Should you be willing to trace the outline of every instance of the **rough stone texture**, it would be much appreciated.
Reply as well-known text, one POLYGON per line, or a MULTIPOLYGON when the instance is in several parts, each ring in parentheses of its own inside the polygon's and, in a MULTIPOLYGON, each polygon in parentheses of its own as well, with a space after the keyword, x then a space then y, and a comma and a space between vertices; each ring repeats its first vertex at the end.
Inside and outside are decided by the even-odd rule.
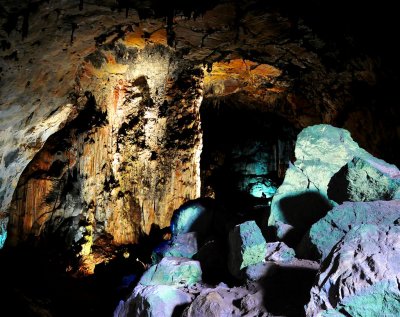
MULTIPOLYGON (((267 224, 277 227, 277 237, 292 243, 300 238, 310 226, 324 216, 328 210, 335 206, 336 202, 330 199, 329 192, 342 191, 343 187, 341 183, 332 182, 333 177, 340 169, 351 161, 358 162, 369 162, 368 168, 374 175, 369 176, 369 186, 360 186, 357 190, 353 189, 352 198, 365 200, 365 196, 374 199, 390 199, 397 189, 400 172, 395 166, 374 157, 358 146, 353 140, 348 131, 327 125, 317 125, 303 129, 298 136, 295 149, 296 161, 287 170, 283 184, 279 188, 272 201, 270 217, 267 224), (371 184, 376 182, 380 184, 372 188, 371 184), (389 197, 388 192, 393 192, 389 197), (285 227, 281 225, 290 225, 285 227), (386 186, 382 184, 386 182, 386 186)), ((351 173, 352 183, 361 183, 365 180, 365 168, 359 166, 351 170, 364 170, 351 173)))
POLYGON ((152 266, 144 273, 139 282, 140 284, 148 286, 149 285, 167 285, 180 286, 189 285, 197 282, 201 280, 202 273, 200 265, 198 261, 191 260, 186 258, 170 257, 165 257, 157 264, 152 266))
POLYGON ((167 257, 177 257, 192 258, 194 254, 196 254, 198 250, 197 237, 196 233, 190 232, 192 233, 186 233, 180 234, 174 237, 169 241, 167 241, 153 250, 152 257, 153 264, 158 263, 162 258, 167 257))
POLYGON ((294 250, 282 242, 275 242, 273 243, 267 243, 266 248, 266 254, 265 259, 270 261, 281 262, 288 262, 294 260, 294 259, 296 255, 294 250))
POLYGON ((214 211, 212 205, 212 201, 207 199, 197 199, 199 200, 190 201, 185 204, 175 211, 172 216, 171 223, 171 231, 173 236, 174 236, 190 232, 196 232, 200 236, 204 237, 205 236, 212 231, 213 223, 214 211))
POLYGON ((240 310, 231 303, 225 301, 223 297, 217 292, 210 291, 206 294, 198 296, 192 303, 187 311, 184 316, 191 317, 197 317, 208 316, 212 317, 223 316, 240 316, 240 310))
POLYGON ((249 266, 244 270, 243 277, 251 281, 258 281, 274 275, 281 269, 292 270, 312 270, 317 271, 319 268, 319 264, 314 261, 293 258, 289 261, 272 260, 268 260, 264 262, 249 266))
POLYGON ((329 184, 328 193, 329 197, 339 203, 346 201, 366 201, 400 199, 400 172, 395 166, 391 166, 381 160, 374 158, 363 158, 355 157, 338 171, 332 178, 329 184))
POLYGON ((345 235, 349 230, 355 226, 365 224, 388 226, 398 222, 400 218, 400 200, 392 201, 360 202, 346 202, 334 208, 323 218, 313 225, 304 238, 299 248, 299 255, 303 257, 309 257, 324 260, 328 255, 332 249, 345 235))
POLYGON ((311 298, 306 308, 306 315, 311 317, 316 316, 352 316, 356 317, 375 316, 398 316, 400 312, 400 292, 398 286, 400 275, 400 227, 393 226, 360 225, 349 231, 323 263, 317 282, 311 290, 311 298))
POLYGON ((213 316, 217 317, 222 316, 253 316, 267 316, 266 312, 260 300, 261 294, 256 291, 243 287, 236 287, 230 288, 225 285, 219 285, 214 288, 204 288, 188 308, 186 308, 183 314, 184 317, 194 317, 213 316))
POLYGON ((151 286, 145 286, 139 285, 134 290, 131 296, 125 301, 121 301, 114 312, 114 317, 169 317, 173 316, 173 313, 179 310, 180 306, 189 304, 192 300, 192 297, 188 294, 172 286, 161 285, 151 286))
POLYGON ((228 267, 231 273, 235 276, 239 276, 242 269, 248 266, 261 262, 265 259, 267 246, 266 242, 260 230, 255 221, 248 221, 239 225, 235 226, 229 234, 229 248, 228 267))

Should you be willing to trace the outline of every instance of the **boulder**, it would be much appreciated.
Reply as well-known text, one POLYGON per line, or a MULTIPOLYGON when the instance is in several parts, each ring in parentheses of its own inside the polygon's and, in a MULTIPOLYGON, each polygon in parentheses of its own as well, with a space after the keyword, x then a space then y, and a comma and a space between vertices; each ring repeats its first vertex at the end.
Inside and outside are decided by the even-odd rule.
POLYGON ((400 226, 392 226, 360 225, 350 230, 337 245, 323 263, 316 283, 311 290, 311 297, 306 309, 306 315, 311 317, 316 316, 349 316, 356 317, 389 316, 400 316, 400 291, 398 284, 400 277, 400 226))
POLYGON ((240 277, 240 271, 247 266, 262 262, 265 258, 267 245, 260 229, 254 221, 248 221, 234 227, 229 235, 229 244, 228 267, 231 274, 237 277, 240 277))
POLYGON ((161 261, 162 258, 167 257, 177 257, 192 258, 194 254, 196 254, 198 250, 197 239, 197 234, 194 232, 190 232, 188 233, 180 234, 174 237, 169 241, 164 242, 160 245, 154 249, 151 256, 153 264, 156 264, 161 261))
POLYGON ((188 317, 202 317, 206 316, 210 317, 231 316, 241 316, 240 311, 237 307, 233 306, 230 302, 224 300, 224 298, 217 292, 213 291, 206 294, 198 296, 189 307, 183 316, 188 317))
POLYGON ((289 262, 295 259, 295 252, 292 248, 288 247, 285 243, 281 242, 276 242, 272 243, 267 243, 267 248, 266 255, 265 259, 270 261, 281 262, 286 263, 284 262, 289 262))
POLYGON ((400 198, 400 175, 399 171, 395 166, 391 166, 383 161, 372 157, 355 157, 339 170, 332 178, 328 187, 328 196, 332 199, 339 203, 346 201, 363 201, 386 200, 391 200, 396 198, 400 198))
POLYGON ((334 208, 323 218, 313 225, 307 234, 306 234, 297 250, 300 257, 324 260, 328 255, 332 249, 345 235, 352 227, 363 224, 388 225, 395 223, 400 217, 400 200, 395 200, 391 201, 359 202, 346 202, 334 208))
POLYGON ((198 199, 191 201, 187 202, 175 211, 171 219, 171 231, 173 236, 177 236, 177 235, 191 232, 195 232, 201 237, 207 236, 211 231, 213 226, 214 208, 212 199, 198 199))
POLYGON ((188 294, 172 286, 162 285, 148 286, 138 285, 134 290, 131 296, 125 302, 121 300, 114 313, 114 317, 170 317, 184 306, 188 304, 192 301, 192 297, 188 294))
POLYGON ((244 276, 247 280, 252 281, 259 281, 268 277, 270 277, 284 270, 289 271, 318 271, 319 267, 318 263, 314 261, 293 258, 293 259, 287 262, 282 262, 270 261, 268 260, 264 262, 249 266, 244 269, 244 276))
MULTIPOLYGON (((222 284, 222 283, 214 288, 204 289, 200 294, 184 312, 182 316, 185 317, 201 317, 205 316, 210 317, 231 316, 229 317, 238 316, 244 316, 245 311, 241 306, 236 304, 241 302, 247 296, 251 296, 255 293, 244 287, 236 287, 230 288, 222 284)), ((261 304, 258 311, 262 310, 261 304)), ((255 303, 249 303, 250 305, 255 303)), ((250 307, 253 309, 256 307, 250 307)))
POLYGON ((200 263, 196 261, 185 258, 171 257, 165 257, 157 264, 150 267, 143 275, 138 283, 146 286, 153 285, 167 285, 180 286, 189 285, 197 282, 201 280, 202 274, 200 263))
POLYGON ((382 200, 390 199, 398 196, 398 180, 400 176, 400 171, 394 166, 374 157, 359 147, 357 143, 353 141, 348 131, 324 124, 306 127, 298 134, 295 150, 296 162, 289 166, 282 184, 278 189, 271 203, 271 213, 267 224, 277 228, 277 237, 293 247, 307 230, 339 202, 343 201, 342 191, 349 192, 353 200, 377 199, 382 200), (343 188, 343 181, 338 180, 336 174, 347 164, 351 171, 348 177, 349 186, 343 188), (368 169, 369 177, 364 175, 368 169), (282 229, 283 224, 288 225, 282 229), (368 182, 364 184, 366 178, 368 182))

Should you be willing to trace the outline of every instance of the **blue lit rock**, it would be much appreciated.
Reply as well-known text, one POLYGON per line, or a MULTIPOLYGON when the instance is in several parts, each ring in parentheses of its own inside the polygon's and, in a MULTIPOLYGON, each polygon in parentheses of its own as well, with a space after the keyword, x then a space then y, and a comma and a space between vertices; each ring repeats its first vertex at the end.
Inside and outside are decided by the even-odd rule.
POLYGON ((174 236, 185 233, 191 232, 195 232, 202 236, 206 235, 210 232, 212 225, 214 211, 211 205, 211 200, 201 199, 197 199, 186 203, 176 210, 173 215, 171 221, 171 227, 172 235, 174 236))
POLYGON ((400 172, 396 166, 387 163, 379 159, 372 157, 354 157, 349 163, 342 167, 340 171, 334 175, 330 182, 328 192, 329 197, 339 203, 346 201, 363 201, 388 200, 400 198, 400 172))
POLYGON ((232 275, 240 277, 240 271, 247 266, 262 262, 265 258, 267 250, 267 245, 260 229, 254 221, 247 221, 233 228, 229 235, 229 245, 228 268, 232 275))
POLYGON ((128 300, 120 302, 114 313, 114 317, 134 317, 138 316, 155 317, 171 317, 177 307, 188 304, 192 301, 192 297, 188 294, 172 286, 161 285, 149 286, 138 285, 134 290, 128 300))
POLYGON ((180 234, 174 237, 169 241, 164 242, 155 249, 152 254, 152 260, 153 264, 158 263, 162 258, 167 257, 175 257, 192 258, 194 254, 196 254, 198 250, 197 239, 197 233, 193 232, 188 233, 180 234))
POLYGON ((305 128, 298 135, 295 150, 296 161, 288 167, 283 184, 278 189, 271 203, 271 212, 268 224, 277 228, 277 235, 279 239, 298 240, 310 227, 314 223, 324 216, 333 207, 341 200, 335 201, 335 195, 327 195, 330 193, 344 190, 342 184, 332 181, 335 175, 350 162, 354 162, 352 166, 350 191, 354 200, 365 200, 365 196, 372 200, 386 200, 397 196, 395 187, 400 176, 400 172, 395 166, 375 158, 357 145, 346 130, 333 127, 329 125, 322 124, 305 128), (374 178, 368 183, 364 183, 366 177, 363 173, 367 170, 374 178), (371 185, 376 179, 378 184, 375 188, 371 185), (281 230, 280 225, 288 225, 291 226, 281 230), (386 182, 385 189, 381 189, 381 185, 386 182), (386 181, 392 179, 391 183, 386 181), (392 194, 387 195, 388 191, 392 194))
POLYGON ((191 260, 186 258, 170 257, 165 257, 157 264, 150 267, 143 275, 139 282, 140 284, 148 286, 151 285, 166 285, 179 286, 190 285, 200 281, 202 277, 202 273, 200 265, 198 261, 191 260))
POLYGON ((276 242, 272 243, 267 243, 267 248, 266 255, 265 259, 270 261, 281 262, 289 262, 295 259, 295 252, 292 248, 288 247, 285 243, 281 242, 276 242))
POLYGON ((318 276, 318 280, 311 290, 311 297, 306 309, 306 315, 310 317, 323 316, 343 316, 362 317, 385 316, 400 316, 400 290, 397 285, 400 278, 400 226, 392 226, 360 225, 349 231, 323 263, 321 271, 318 276))
POLYGON ((298 250, 300 256, 310 258, 325 259, 331 251, 334 246, 340 241, 351 228, 358 225, 366 224, 383 225, 388 226, 397 222, 400 217, 400 200, 395 200, 391 201, 361 202, 346 202, 334 208, 323 218, 313 225, 304 238, 298 250))

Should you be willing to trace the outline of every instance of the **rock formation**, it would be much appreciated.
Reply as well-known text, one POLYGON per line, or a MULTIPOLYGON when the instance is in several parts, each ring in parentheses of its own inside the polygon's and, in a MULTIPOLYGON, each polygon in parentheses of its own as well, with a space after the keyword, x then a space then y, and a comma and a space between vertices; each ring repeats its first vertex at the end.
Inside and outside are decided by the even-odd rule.
POLYGON ((299 248, 299 252, 302 257, 309 257, 319 259, 323 262, 334 247, 353 227, 366 224, 385 226, 389 226, 398 222, 400 218, 400 200, 394 200, 392 201, 358 202, 345 202, 344 204, 337 206, 327 213, 327 215, 313 225, 304 238, 299 248))
POLYGON ((357 143, 353 141, 348 131, 327 125, 319 125, 306 128, 298 136, 295 151, 296 160, 287 171, 283 183, 279 188, 272 201, 271 208, 271 213, 268 224, 277 227, 277 238, 289 240, 291 244, 294 240, 298 241, 311 225, 320 219, 346 195, 348 200, 356 201, 373 200, 389 200, 395 198, 400 188, 400 172, 397 167, 374 157, 359 147, 357 143), (339 175, 345 166, 349 166, 347 177, 348 186, 342 181, 338 181, 339 175))
POLYGON ((323 263, 316 283, 311 290, 311 298, 306 309, 306 315, 311 317, 316 316, 353 316, 357 317, 366 316, 397 316, 400 312, 400 295, 398 286, 399 274, 400 227, 393 226, 359 225, 350 230, 331 252, 329 256, 323 263))

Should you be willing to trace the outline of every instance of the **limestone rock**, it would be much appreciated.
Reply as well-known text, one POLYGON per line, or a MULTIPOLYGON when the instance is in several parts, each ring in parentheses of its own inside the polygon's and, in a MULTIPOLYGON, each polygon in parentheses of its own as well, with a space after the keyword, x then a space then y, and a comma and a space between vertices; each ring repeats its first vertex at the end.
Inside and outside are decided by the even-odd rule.
POLYGON ((296 255, 294 250, 293 249, 288 247, 285 243, 281 242, 275 242, 273 243, 267 243, 267 250, 265 259, 270 261, 281 262, 288 262, 294 260, 295 256, 296 255))
POLYGON ((373 157, 354 157, 351 161, 341 168, 332 178, 329 184, 328 193, 329 197, 339 203, 346 201, 363 201, 386 200, 390 200, 400 196, 400 172, 397 167, 380 160, 373 157))
POLYGON ((139 282, 140 284, 148 286, 151 285, 169 285, 178 286, 189 285, 197 282, 201 280, 202 273, 200 263, 196 261, 184 258, 172 257, 165 257, 157 264, 150 267, 143 275, 139 282))
POLYGON ((306 308, 306 315, 311 317, 318 316, 351 316, 355 317, 382 316, 398 316, 400 312, 400 291, 398 287, 398 282, 400 278, 400 226, 393 226, 360 225, 350 230, 324 261, 316 283, 311 290, 311 298, 306 308))
POLYGON ((244 316, 248 309, 252 309, 257 310, 258 313, 263 313, 263 306, 253 307, 259 303, 251 303, 246 297, 255 295, 255 291, 251 291, 244 287, 236 287, 230 288, 225 285, 221 284, 213 288, 209 288, 202 290, 200 294, 184 312, 183 317, 199 317, 208 316, 212 317, 227 316, 244 316), (244 304, 239 306, 235 304, 243 301, 249 305, 244 304))
POLYGON ((195 232, 203 236, 210 232, 212 228, 213 215, 214 211, 211 205, 213 200, 207 199, 198 199, 196 200, 187 202, 174 212, 171 221, 171 230, 173 236, 185 233, 191 232, 195 232))
POLYGON ((258 281, 274 275, 278 272, 284 269, 290 271, 302 270, 317 271, 319 268, 319 264, 314 261, 293 258, 292 260, 283 262, 279 261, 267 261, 246 267, 243 273, 244 278, 250 281, 258 281))
POLYGON ((324 260, 335 246, 352 227, 363 224, 384 225, 388 226, 396 222, 400 217, 400 200, 394 200, 392 201, 360 202, 346 202, 332 209, 327 215, 312 226, 310 230, 304 238, 298 250, 300 256, 305 257, 317 258, 324 260))
POLYGON ((134 290, 131 296, 125 302, 121 301, 114 312, 114 317, 145 317, 171 317, 176 310, 183 305, 187 305, 192 301, 192 297, 188 294, 172 286, 163 285, 149 286, 138 285, 134 290))
POLYGON ((189 317, 199 317, 208 316, 212 317, 227 316, 240 316, 240 312, 238 308, 234 306, 230 303, 226 302, 221 295, 217 292, 210 292, 203 295, 198 296, 193 302, 184 316, 189 317))
POLYGON ((196 254, 198 250, 197 238, 197 234, 193 232, 188 233, 180 234, 174 237, 169 241, 164 242, 155 249, 152 254, 152 260, 153 264, 158 263, 162 258, 167 257, 175 257, 192 258, 194 254, 196 254))
POLYGON ((228 267, 231 273, 235 276, 239 276, 241 270, 246 267, 263 261, 265 258, 267 245, 260 229, 254 221, 247 221, 233 228, 229 235, 229 248, 228 267))
POLYGON ((348 131, 324 124, 306 127, 298 135, 295 151, 296 161, 288 167, 283 184, 279 188, 271 203, 271 212, 268 224, 277 228, 277 237, 294 245, 309 228, 339 202, 344 200, 338 198, 337 194, 331 195, 327 194, 343 191, 343 185, 335 180, 336 174, 349 163, 350 171, 348 178, 351 182, 348 190, 354 200, 377 199, 389 199, 394 196, 398 186, 399 171, 395 166, 375 158, 357 145, 353 140, 348 131), (289 225, 285 230, 280 230, 282 224, 289 225), (368 170, 368 177, 363 173, 368 170), (369 182, 364 182, 367 177, 369 182))

